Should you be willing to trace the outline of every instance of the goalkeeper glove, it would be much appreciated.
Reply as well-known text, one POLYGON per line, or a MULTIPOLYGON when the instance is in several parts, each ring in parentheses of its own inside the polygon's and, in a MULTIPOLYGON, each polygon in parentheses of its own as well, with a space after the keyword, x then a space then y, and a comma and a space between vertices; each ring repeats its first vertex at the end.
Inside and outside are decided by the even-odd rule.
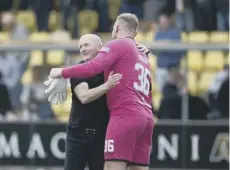
POLYGON ((67 97, 67 93, 66 88, 67 82, 66 80, 62 78, 57 78, 59 79, 50 79, 44 82, 44 84, 48 86, 49 85, 48 89, 45 90, 45 92, 48 96, 48 101, 51 102, 51 103, 57 105, 55 104, 60 104, 64 102, 65 101, 67 97))

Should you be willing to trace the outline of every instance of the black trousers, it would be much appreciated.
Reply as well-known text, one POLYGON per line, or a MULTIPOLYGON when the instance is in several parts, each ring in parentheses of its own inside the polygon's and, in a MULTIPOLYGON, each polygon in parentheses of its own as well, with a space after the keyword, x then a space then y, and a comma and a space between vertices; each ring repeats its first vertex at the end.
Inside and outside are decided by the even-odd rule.
POLYGON ((67 130, 66 147, 66 153, 65 166, 64 164, 65 170, 84 170, 84 169, 88 163, 89 170, 103 170, 104 164, 104 150, 105 132, 103 133, 104 132, 99 133, 93 129, 84 129, 80 131, 78 131, 74 128, 69 128, 69 126, 67 130))

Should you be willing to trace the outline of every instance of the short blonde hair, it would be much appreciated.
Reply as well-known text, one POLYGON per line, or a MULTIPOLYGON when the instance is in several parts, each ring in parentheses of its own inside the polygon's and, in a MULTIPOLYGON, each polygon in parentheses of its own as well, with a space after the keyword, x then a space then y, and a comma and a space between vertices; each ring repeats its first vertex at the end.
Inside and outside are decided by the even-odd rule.
POLYGON ((138 19, 136 15, 135 14, 127 13, 122 13, 124 14, 120 14, 117 18, 117 22, 118 21, 124 22, 121 24, 124 24, 124 28, 125 27, 131 31, 136 31, 138 26, 138 19))

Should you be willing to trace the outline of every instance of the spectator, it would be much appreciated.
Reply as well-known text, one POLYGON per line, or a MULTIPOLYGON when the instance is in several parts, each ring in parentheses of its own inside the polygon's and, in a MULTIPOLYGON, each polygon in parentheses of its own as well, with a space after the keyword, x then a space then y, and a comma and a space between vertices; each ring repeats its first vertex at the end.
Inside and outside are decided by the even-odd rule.
POLYGON ((132 13, 136 15, 139 19, 143 19, 144 9, 143 11, 144 6, 143 6, 145 1, 147 0, 122 0, 120 11, 120 13, 132 13))
POLYGON ((163 98, 161 102, 158 114, 158 117, 164 119, 181 119, 182 113, 182 105, 183 95, 188 95, 188 107, 189 119, 206 119, 206 116, 209 111, 209 107, 208 106, 202 98, 196 96, 192 96, 188 94, 185 88, 184 78, 179 73, 179 76, 176 72, 172 71, 169 75, 169 79, 168 82, 164 85, 163 92, 163 98))
POLYGON ((174 1, 168 0, 147 0, 144 5, 144 16, 145 18, 143 19, 147 20, 151 20, 155 21, 157 20, 157 16, 162 8, 167 5, 172 3, 174 1))
POLYGON ((16 19, 14 15, 12 14, 14 13, 8 12, 3 12, 2 15, 1 22, 3 29, 4 30, 9 32, 11 36, 10 39, 13 40, 26 40, 28 37, 28 29, 22 24, 16 21, 16 19))
MULTIPOLYGON (((22 52, 24 51, 16 52, 8 51, 6 52, 1 52, 0 55, 0 72, 1 70, 3 76, 3 80, 5 84, 9 90, 11 100, 13 108, 18 109, 19 109, 21 105, 20 100, 20 95, 22 87, 21 80, 21 78, 27 66, 28 60, 28 52, 22 52)), ((9 12, 4 12, 2 15, 1 22, 3 29, 9 32, 10 34, 10 39, 13 40, 23 40, 27 39, 29 35, 28 32, 27 28, 23 25, 17 22, 13 14, 9 12)))
POLYGON ((216 18, 215 1, 211 0, 197 0, 197 10, 195 12, 197 13, 195 13, 197 29, 207 31, 211 31, 216 30, 216 18))
POLYGON ((196 1, 194 0, 176 0, 176 21, 177 27, 183 31, 186 31, 190 32, 194 30, 195 29, 194 16, 195 9, 197 5, 196 1))
POLYGON ((34 12, 36 17, 37 27, 39 31, 47 31, 49 30, 48 25, 49 19, 49 15, 52 9, 54 1, 52 0, 46 0, 45 2, 42 0, 34 0, 30 1, 33 3, 30 4, 34 12))
POLYGON ((166 83, 164 84, 163 89, 163 93, 162 91, 163 97, 164 98, 173 98, 181 94, 184 89, 184 81, 183 81, 184 79, 182 75, 183 74, 180 74, 178 70, 176 69, 178 68, 173 68, 169 69, 168 79, 166 83))
POLYGON ((99 14, 99 22, 98 27, 99 25, 97 32, 109 32, 110 30, 110 23, 108 11, 108 0, 87 0, 87 8, 92 10, 96 10, 99 14))
POLYGON ((228 31, 229 29, 229 0, 215 0, 215 6, 217 10, 217 29, 223 31, 228 31))
MULTIPOLYGON (((161 91, 165 82, 168 80, 168 76, 170 68, 179 68, 181 57, 182 59, 183 53, 181 52, 161 52, 156 54, 157 58, 156 80, 158 90, 161 91)), ((155 34, 155 41, 171 42, 172 41, 181 41, 180 32, 173 24, 172 18, 171 14, 164 10, 162 14, 161 12, 158 18, 159 25, 158 29, 155 34)))
POLYGON ((69 18, 72 18, 73 24, 73 38, 77 38, 79 36, 78 19, 78 12, 82 9, 84 8, 85 4, 85 0, 61 0, 62 19, 62 25, 66 31, 67 29, 68 31, 68 22, 69 18))

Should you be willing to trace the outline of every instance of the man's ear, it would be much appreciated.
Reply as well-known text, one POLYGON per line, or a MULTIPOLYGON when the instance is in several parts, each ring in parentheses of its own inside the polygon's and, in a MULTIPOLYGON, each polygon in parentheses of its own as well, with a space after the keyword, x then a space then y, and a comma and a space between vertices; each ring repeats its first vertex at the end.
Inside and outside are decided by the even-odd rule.
POLYGON ((119 29, 119 25, 116 25, 116 29, 115 32, 118 33, 120 28, 119 29))
POLYGON ((101 43, 100 45, 99 43, 97 50, 100 51, 102 47, 101 43))

